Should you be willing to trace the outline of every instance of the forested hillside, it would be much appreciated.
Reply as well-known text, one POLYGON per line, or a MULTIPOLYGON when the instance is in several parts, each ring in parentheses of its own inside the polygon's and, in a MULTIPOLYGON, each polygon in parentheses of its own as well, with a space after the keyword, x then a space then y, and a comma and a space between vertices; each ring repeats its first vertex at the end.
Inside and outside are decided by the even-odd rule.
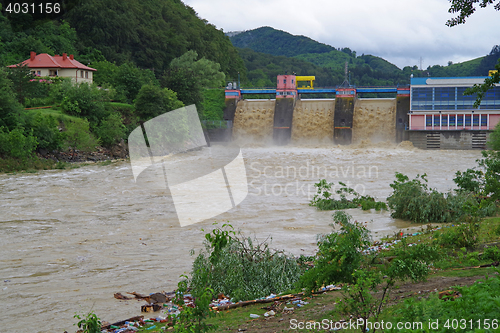
POLYGON ((246 80, 246 70, 237 50, 223 32, 197 16, 194 10, 177 0, 152 0, 148 1, 130 0, 65 0, 60 3, 61 9, 57 15, 34 15, 9 12, 5 6, 13 2, 0 0, 2 5, 0 22, 0 172, 36 168, 55 167, 55 162, 49 159, 39 159, 35 153, 55 160, 79 152, 90 154, 103 147, 112 151, 115 146, 123 147, 122 139, 126 140, 130 132, 142 123, 161 114, 185 105, 196 104, 201 120, 221 119, 224 105, 224 91, 216 88, 224 87, 226 78, 246 80), (32 51, 37 54, 46 53, 50 55, 74 55, 75 60, 96 69, 92 83, 73 84, 72 79, 56 76, 42 77, 31 72, 29 67, 6 68, 29 58, 32 51))
MULTIPOLYGON (((220 64, 223 71, 230 76, 245 72, 243 63, 228 38, 214 26, 197 16, 195 11, 190 7, 177 0, 154 0, 150 1, 130 0, 82 0, 70 1, 64 14, 56 19, 48 20, 44 17, 20 13, 7 15, 0 23, 0 36, 2 45, 3 65, 13 61, 17 62, 26 59, 30 51, 45 52, 50 54, 66 52, 78 55, 85 63, 103 59, 95 55, 100 53, 106 60, 120 64, 130 62, 141 68, 146 68, 160 72, 168 68, 169 63, 189 50, 195 50, 200 57, 204 57, 220 64), (77 32, 70 31, 69 27, 73 28, 77 32)), ((10 1, 2 1, 4 5, 10 1)))
POLYGON ((309 62, 300 59, 281 56, 274 56, 267 54, 254 51, 248 48, 243 49, 239 49, 239 53, 243 60, 247 69, 247 76, 250 84, 256 87, 272 87, 276 86, 276 78, 278 74, 290 74, 295 73, 298 75, 316 75, 316 84, 322 86, 331 86, 335 85, 335 79, 332 71, 327 68, 317 66, 309 62))
POLYGON ((249 48, 255 51, 269 54, 277 56, 284 56, 291 57, 302 54, 311 53, 324 53, 336 50, 332 46, 326 45, 313 40, 309 37, 293 35, 287 32, 275 29, 271 27, 262 27, 244 32, 242 32, 231 37, 230 38, 233 45, 239 48, 249 48))

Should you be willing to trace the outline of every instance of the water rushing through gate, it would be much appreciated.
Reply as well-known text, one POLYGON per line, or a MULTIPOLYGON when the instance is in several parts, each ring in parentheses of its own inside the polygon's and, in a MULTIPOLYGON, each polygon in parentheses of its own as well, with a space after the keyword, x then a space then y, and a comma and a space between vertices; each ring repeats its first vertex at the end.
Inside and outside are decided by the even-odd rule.
POLYGON ((353 123, 353 135, 352 139, 354 143, 358 143, 364 140, 369 140, 373 142, 378 142, 382 141, 391 143, 395 141, 396 129, 395 131, 396 121, 396 99, 357 99, 354 106, 353 123))
MULTIPOLYGON (((237 229, 261 239, 272 236, 272 247, 285 250, 297 255, 314 253, 316 234, 330 232, 331 212, 321 212, 307 204, 315 193, 313 184, 323 177, 333 182, 344 181, 361 193, 384 199, 390 194, 395 171, 403 172, 412 177, 427 172, 430 185, 444 191, 452 188, 454 172, 474 166, 481 153, 477 151, 425 151, 406 146, 386 145, 383 149, 365 145, 339 148, 328 145, 302 147, 296 146, 243 149, 249 185, 249 194, 242 204, 216 218, 183 228, 179 226, 173 208, 164 191, 142 188, 134 183, 129 163, 123 162, 106 166, 86 166, 78 169, 46 171, 33 174, 0 175, 0 220, 1 332, 52 332, 75 331, 73 314, 92 310, 104 320, 112 322, 140 314, 141 301, 118 301, 112 297, 114 293, 171 291, 175 288, 181 274, 189 272, 193 258, 189 254, 191 249, 201 249, 203 238, 202 228, 209 230, 213 221, 228 221, 237 229)), ((410 226, 407 222, 392 219, 389 213, 351 209, 349 213, 359 221, 364 221, 376 238, 410 226)), ((187 153, 189 159, 196 160, 213 159, 207 147, 201 151, 187 153)))
POLYGON ((272 144, 274 116, 274 100, 243 100, 238 102, 234 118, 233 137, 236 142, 248 142, 260 144, 272 144))
POLYGON ((335 100, 321 99, 323 100, 301 100, 297 101, 294 109, 292 133, 291 137, 293 143, 297 144, 303 142, 316 142, 333 143, 333 122, 334 116, 335 100))

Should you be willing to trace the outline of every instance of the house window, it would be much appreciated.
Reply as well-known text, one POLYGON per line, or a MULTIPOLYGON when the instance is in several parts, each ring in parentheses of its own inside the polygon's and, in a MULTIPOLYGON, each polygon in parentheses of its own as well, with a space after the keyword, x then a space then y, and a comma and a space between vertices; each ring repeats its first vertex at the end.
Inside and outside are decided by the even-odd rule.
POLYGON ((84 76, 84 72, 82 71, 80 71, 80 75, 82 79, 84 76))
POLYGON ((57 70, 49 70, 49 76, 53 76, 51 77, 57 76, 57 70))
POLYGON ((284 83, 286 86, 286 79, 284 79, 284 83))
POLYGON ((85 78, 88 79, 88 71, 86 71, 85 74, 85 78))
POLYGON ((41 76, 41 71, 37 71, 37 75, 40 76, 41 76))
POLYGON ((32 76, 33 75, 36 75, 36 71, 32 70, 34 71, 31 71, 32 76))

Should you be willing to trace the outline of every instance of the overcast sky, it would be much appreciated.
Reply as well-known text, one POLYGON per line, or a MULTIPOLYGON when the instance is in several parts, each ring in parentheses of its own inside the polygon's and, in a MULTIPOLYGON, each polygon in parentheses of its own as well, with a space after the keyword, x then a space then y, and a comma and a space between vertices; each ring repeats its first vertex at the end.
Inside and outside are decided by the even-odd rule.
POLYGON ((368 54, 379 56, 400 67, 416 65, 420 67, 420 57, 423 69, 433 65, 447 65, 448 61, 462 62, 488 54, 494 45, 500 44, 500 13, 490 6, 484 9, 479 8, 463 25, 450 28, 445 25, 446 21, 454 15, 448 13, 449 4, 447 0, 359 0, 352 1, 324 0, 297 1, 293 0, 182 0, 195 9, 199 16, 225 32, 233 31, 250 30, 263 26, 268 26, 297 35, 303 35, 337 48, 348 47, 359 55, 368 54))

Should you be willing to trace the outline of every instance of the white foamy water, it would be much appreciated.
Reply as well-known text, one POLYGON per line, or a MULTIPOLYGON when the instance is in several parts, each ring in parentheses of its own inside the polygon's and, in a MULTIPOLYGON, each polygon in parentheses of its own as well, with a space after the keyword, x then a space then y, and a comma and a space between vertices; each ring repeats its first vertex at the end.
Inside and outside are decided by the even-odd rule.
MULTIPOLYGON (((313 184, 321 178, 347 182, 361 193, 384 199, 392 192, 390 186, 397 170, 412 177, 427 172, 430 185, 441 191, 452 189, 455 172, 475 165, 475 160, 481 156, 479 151, 425 151, 411 148, 375 147, 365 143, 346 148, 323 146, 243 148, 249 185, 249 195, 240 205, 215 218, 183 228, 178 224, 171 199, 164 190, 143 188, 134 183, 129 163, 123 162, 107 166, 88 166, 72 170, 45 171, 34 174, 0 175, 0 301, 2 308, 0 319, 2 332, 60 332, 76 330, 74 312, 85 313, 92 309, 101 319, 112 322, 140 314, 141 301, 118 301, 112 297, 114 293, 171 291, 175 288, 181 274, 189 272, 193 258, 189 256, 190 249, 201 249, 204 237, 201 228, 209 229, 214 221, 229 222, 237 229, 261 239, 272 236, 272 247, 286 250, 294 254, 312 254, 315 250, 316 234, 329 232, 332 212, 318 211, 307 204, 315 193, 313 184)), ((375 238, 409 227, 409 223, 392 219, 389 213, 351 209, 349 213, 359 221, 366 221, 375 238)), ((192 160, 207 159, 210 154, 208 149, 189 153, 192 160)))

